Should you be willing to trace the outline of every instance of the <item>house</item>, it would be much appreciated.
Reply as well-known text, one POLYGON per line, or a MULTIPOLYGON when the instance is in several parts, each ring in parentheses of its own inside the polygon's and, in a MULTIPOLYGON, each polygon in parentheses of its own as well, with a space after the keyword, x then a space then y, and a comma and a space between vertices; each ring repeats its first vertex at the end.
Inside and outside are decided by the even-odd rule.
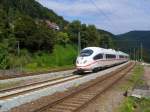
POLYGON ((49 28, 56 30, 59 30, 60 29, 58 25, 57 24, 52 22, 48 20, 45 20, 45 21, 49 28))

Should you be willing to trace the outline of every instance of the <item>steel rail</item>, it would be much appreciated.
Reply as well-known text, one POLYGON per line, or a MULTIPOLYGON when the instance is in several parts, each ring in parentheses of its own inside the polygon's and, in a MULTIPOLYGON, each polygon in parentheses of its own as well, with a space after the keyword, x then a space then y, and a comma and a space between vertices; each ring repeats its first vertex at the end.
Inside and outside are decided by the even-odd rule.
MULTIPOLYGON (((83 87, 80 88, 75 91, 74 91, 67 95, 53 102, 42 107, 40 107, 34 111, 32 112, 46 112, 44 111, 48 110, 52 112, 63 112, 63 108, 64 110, 64 112, 76 112, 80 110, 81 108, 87 104, 92 100, 109 88, 119 80, 133 68, 135 64, 131 63, 129 64, 128 64, 120 68, 113 72, 112 72, 100 77, 101 78, 96 79, 96 81, 91 83, 91 84, 88 85, 88 84, 83 87), (93 93, 95 92, 87 91, 88 90, 89 90, 95 86, 97 86, 97 84, 101 84, 105 82, 106 82, 110 85, 108 85, 100 91, 93 93), (74 102, 73 101, 76 103, 66 103, 70 98, 70 102, 74 102), (106 81, 112 79, 113 81, 112 83, 110 80, 110 83, 106 81), (81 96, 83 97, 77 97, 78 94, 82 94, 81 96), (118 78, 113 78, 116 77, 118 78), (72 106, 75 105, 77 106, 72 106), (73 98, 75 99, 72 99, 73 98)), ((99 86, 102 87, 102 86, 103 85, 99 86)))
POLYGON ((73 75, 64 77, 60 78, 57 78, 53 80, 48 80, 34 83, 21 86, 15 87, 16 88, 11 88, 0 91, 0 98, 1 100, 5 99, 19 95, 20 95, 30 92, 41 89, 51 86, 62 83, 68 81, 76 79, 81 77, 83 77, 78 75, 74 76, 76 75, 73 75), (17 92, 18 91, 20 92, 17 92))

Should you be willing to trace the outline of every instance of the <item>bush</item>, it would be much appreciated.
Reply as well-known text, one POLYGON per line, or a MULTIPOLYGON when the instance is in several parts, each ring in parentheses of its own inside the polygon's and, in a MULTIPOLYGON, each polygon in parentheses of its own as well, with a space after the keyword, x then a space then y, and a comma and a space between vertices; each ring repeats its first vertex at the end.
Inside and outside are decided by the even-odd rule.
POLYGON ((30 62, 31 61, 31 57, 29 52, 27 50, 23 49, 20 51, 20 55, 19 56, 14 54, 9 54, 8 58, 9 56, 9 68, 14 69, 15 68, 19 68, 24 66, 30 62))
POLYGON ((70 65, 74 65, 77 54, 77 50, 75 49, 78 49, 74 46, 70 45, 66 45, 65 47, 60 45, 55 45, 53 52, 50 54, 51 53, 41 52, 35 53, 33 57, 32 56, 32 60, 31 63, 28 63, 25 68, 28 70, 37 70, 38 68, 42 68, 40 69, 44 68, 46 69, 47 67, 47 69, 51 68, 62 67, 70 65))
POLYGON ((6 69, 8 66, 8 53, 7 48, 4 44, 0 44, 0 69, 6 69))

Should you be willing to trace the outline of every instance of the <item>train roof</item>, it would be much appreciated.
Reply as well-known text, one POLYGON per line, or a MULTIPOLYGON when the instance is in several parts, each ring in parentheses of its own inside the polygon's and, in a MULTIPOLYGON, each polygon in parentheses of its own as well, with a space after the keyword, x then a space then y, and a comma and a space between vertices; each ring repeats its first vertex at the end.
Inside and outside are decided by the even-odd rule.
POLYGON ((104 48, 96 47, 87 47, 82 50, 86 49, 97 50, 104 50, 104 48))
POLYGON ((120 55, 129 56, 129 55, 121 51, 117 51, 113 49, 107 49, 99 47, 87 47, 82 50, 90 49, 97 52, 102 53, 111 54, 120 55))
POLYGON ((117 52, 116 51, 112 49, 108 49, 97 47, 86 47, 88 48, 84 48, 83 50, 88 49, 90 49, 99 53, 103 53, 112 54, 116 54, 117 52))
POLYGON ((121 55, 130 56, 128 54, 121 51, 118 51, 118 54, 121 55))

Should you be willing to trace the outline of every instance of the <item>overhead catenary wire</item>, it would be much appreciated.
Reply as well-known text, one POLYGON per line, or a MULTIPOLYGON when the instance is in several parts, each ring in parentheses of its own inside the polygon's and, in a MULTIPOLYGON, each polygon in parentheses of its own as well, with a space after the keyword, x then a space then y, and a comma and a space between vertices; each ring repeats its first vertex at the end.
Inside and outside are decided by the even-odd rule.
POLYGON ((111 0, 106 0, 109 5, 109 9, 110 9, 112 13, 113 11, 113 14, 116 18, 116 20, 120 20, 122 18, 115 13, 115 12, 119 11, 115 9, 111 10, 112 9, 111 6, 113 3, 111 0))
MULTIPOLYGON (((107 14, 105 14, 101 8, 97 6, 97 4, 93 1, 95 0, 89 0, 94 6, 97 10, 98 11, 98 15, 99 13, 101 17, 102 14, 105 18, 106 19, 108 20, 107 24, 111 27, 115 28, 117 31, 118 29, 115 25, 114 27, 114 23, 111 22, 111 20, 107 14)), ((141 60, 142 58, 142 50, 140 51, 139 47, 140 49, 140 45, 143 41, 141 43, 141 40, 133 40, 127 41, 129 40, 125 41, 120 40, 122 41, 120 41, 119 39, 119 42, 130 42, 131 45, 131 41, 133 46, 134 46, 134 51, 136 49, 138 50, 133 52, 136 52, 133 54, 136 54, 134 55, 139 54, 139 50, 141 53, 141 60)), ((132 11, 131 12, 130 10, 129 15, 133 15, 136 13, 132 11)), ((109 7, 111 3, 112 4, 111 0, 107 0, 108 4, 109 2, 109 7)), ((118 16, 114 13, 112 14, 115 14, 116 18, 119 19, 119 17, 116 17, 118 16)), ((139 55, 136 57, 134 58, 139 59, 139 55)), ((137 8, 139 7, 135 7, 135 9, 137 8)), ((110 8, 111 10, 111 7, 110 8)))
MULTIPOLYGON (((137 5, 138 5, 138 7, 142 7, 143 2, 147 2, 147 3, 145 3, 145 6, 139 10, 141 10, 142 9, 143 13, 145 13, 145 15, 147 15, 147 19, 150 19, 150 15, 149 15, 149 7, 147 6, 150 3, 150 1, 147 0, 143 0, 143 1, 142 0, 137 0, 137 5), (148 3, 149 2, 149 3, 148 3)), ((147 27, 149 30, 150 26, 148 24, 147 27)))
POLYGON ((106 20, 108 20, 107 24, 111 27, 114 28, 119 31, 118 27, 115 25, 114 24, 107 14, 105 14, 101 8, 97 6, 97 5, 93 0, 89 0, 89 2, 93 4, 93 5, 97 10, 97 11, 100 16, 103 15, 103 18, 104 16, 106 20))
MULTIPOLYGON (((143 7, 142 11, 146 14, 149 13, 149 9, 146 8, 148 7, 143 7)), ((140 7, 141 7, 141 3, 142 4, 141 1, 141 0, 137 0, 136 4, 137 2, 137 7, 135 8, 140 7)), ((148 1, 144 0, 142 1, 143 3, 143 1, 146 2, 148 1)), ((141 10, 141 9, 140 8, 140 10, 141 10)))

